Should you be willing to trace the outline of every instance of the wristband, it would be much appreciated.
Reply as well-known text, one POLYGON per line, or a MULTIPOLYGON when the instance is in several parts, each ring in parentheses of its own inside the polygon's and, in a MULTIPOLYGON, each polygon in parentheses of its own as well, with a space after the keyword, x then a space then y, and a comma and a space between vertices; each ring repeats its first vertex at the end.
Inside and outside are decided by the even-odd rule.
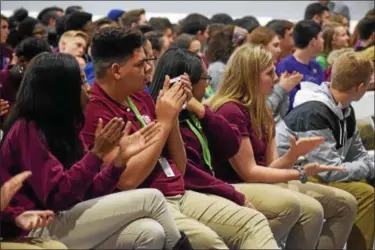
POLYGON ((294 168, 300 173, 300 181, 303 185, 304 184, 308 181, 308 179, 306 175, 303 167, 298 165, 297 164, 294 168))

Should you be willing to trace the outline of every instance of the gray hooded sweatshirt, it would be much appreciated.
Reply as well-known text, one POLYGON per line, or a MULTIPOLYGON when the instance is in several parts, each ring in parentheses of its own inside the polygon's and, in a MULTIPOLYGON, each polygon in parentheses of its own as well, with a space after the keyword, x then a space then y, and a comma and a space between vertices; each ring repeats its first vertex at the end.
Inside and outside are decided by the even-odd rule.
POLYGON ((209 65, 207 74, 211 76, 212 77, 211 82, 211 86, 216 92, 221 82, 223 74, 225 70, 226 66, 223 62, 219 61, 215 61, 217 62, 214 62, 209 65))
POLYGON ((267 98, 267 102, 272 111, 274 118, 275 124, 278 124, 286 115, 289 109, 289 93, 284 90, 280 85, 281 84, 276 84, 274 87, 272 94, 267 98))
POLYGON ((323 180, 327 182, 350 181, 355 181, 364 180, 373 181, 375 175, 374 160, 365 149, 360 138, 356 125, 356 121, 353 108, 350 105, 347 109, 342 109, 341 104, 337 105, 331 94, 328 83, 323 83, 314 93, 310 90, 299 90, 296 95, 293 110, 276 126, 276 142, 279 154, 284 155, 290 146, 289 136, 292 135, 297 138, 305 138, 317 136, 322 136, 326 139, 323 143, 306 155, 307 161, 311 163, 315 162, 326 165, 337 166, 343 166, 348 170, 344 172, 336 171, 319 173, 323 180))

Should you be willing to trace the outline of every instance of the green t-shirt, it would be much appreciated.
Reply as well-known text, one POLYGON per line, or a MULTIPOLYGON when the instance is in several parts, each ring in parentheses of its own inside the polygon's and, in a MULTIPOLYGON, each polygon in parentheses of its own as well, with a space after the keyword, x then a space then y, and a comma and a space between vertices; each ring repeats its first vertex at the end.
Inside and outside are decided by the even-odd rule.
POLYGON ((320 65, 323 69, 324 70, 326 70, 329 66, 328 62, 327 61, 327 57, 323 55, 320 55, 316 57, 316 60, 320 65))

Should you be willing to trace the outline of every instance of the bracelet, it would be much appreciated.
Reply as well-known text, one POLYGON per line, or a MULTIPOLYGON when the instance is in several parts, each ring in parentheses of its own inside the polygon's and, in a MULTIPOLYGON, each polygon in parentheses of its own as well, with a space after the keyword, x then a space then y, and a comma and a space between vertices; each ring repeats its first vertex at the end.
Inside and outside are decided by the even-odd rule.
POLYGON ((297 165, 293 168, 296 169, 300 174, 300 181, 303 185, 304 184, 308 181, 308 179, 306 175, 303 167, 298 165, 297 165))

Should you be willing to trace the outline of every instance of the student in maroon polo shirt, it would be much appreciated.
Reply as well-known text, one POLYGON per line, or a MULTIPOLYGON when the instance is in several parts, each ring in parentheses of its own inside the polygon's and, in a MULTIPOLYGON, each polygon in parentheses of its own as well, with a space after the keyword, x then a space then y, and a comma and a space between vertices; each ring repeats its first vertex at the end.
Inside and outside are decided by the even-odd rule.
POLYGON ((228 161, 224 162, 215 169, 218 178, 231 183, 249 182, 274 184, 280 188, 277 192, 265 194, 276 199, 280 192, 285 192, 289 189, 299 200, 301 208, 300 221, 292 228, 286 243, 286 249, 343 249, 351 229, 356 212, 357 203, 354 197, 348 193, 341 190, 311 183, 306 183, 307 177, 321 172, 346 170, 341 167, 331 167, 312 163, 293 168, 298 158, 306 154, 324 141, 322 137, 300 139, 296 141, 291 138, 291 148, 284 156, 279 158, 276 149, 274 123, 272 114, 266 103, 266 96, 270 94, 277 79, 271 53, 267 52, 259 46, 248 44, 237 49, 229 60, 226 72, 218 92, 209 102, 211 108, 221 114, 231 123, 237 126, 242 136, 240 148, 237 154, 228 161), (323 225, 323 218, 327 219, 323 225))
POLYGON ((152 124, 132 135, 128 136, 131 127, 129 122, 123 130, 124 123, 121 118, 113 118, 103 129, 103 120, 99 119, 95 134, 95 141, 89 151, 82 142, 80 131, 84 123, 83 106, 88 100, 87 92, 78 63, 72 55, 59 53, 42 53, 32 60, 25 74, 19 90, 18 97, 5 126, 5 135, 0 148, 0 186, 16 174, 25 171, 31 171, 32 175, 6 208, 1 213, 1 237, 10 238, 29 234, 30 237, 51 237, 60 241, 71 249, 90 249, 94 248, 113 249, 173 249, 180 240, 181 236, 173 220, 163 196, 158 190, 152 189, 136 190, 112 194, 121 175, 129 159, 155 142, 160 129, 158 125, 152 124), (43 230, 28 232, 29 228, 21 226, 19 216, 27 210, 52 210, 57 214, 51 225, 43 230), (116 147, 120 149, 109 166, 101 170, 102 159, 116 147))
POLYGON ((180 132, 177 118, 190 91, 190 80, 186 74, 181 76, 181 81, 169 88, 169 77, 165 75, 165 82, 155 104, 151 96, 143 91, 151 68, 142 47, 142 37, 139 31, 112 27, 106 28, 95 34, 92 43, 92 55, 96 71, 96 81, 91 89, 91 98, 86 110, 86 124, 84 130, 85 141, 88 145, 92 144, 95 127, 94 121, 101 117, 106 122, 117 116, 121 117, 126 121, 132 121, 134 132, 146 124, 156 119, 162 130, 158 142, 130 160, 118 183, 118 188, 123 190, 146 187, 158 188, 165 196, 178 228, 185 233, 190 239, 194 248, 199 249, 229 249, 227 245, 231 248, 242 249, 275 249, 277 246, 266 219, 261 213, 246 207, 241 207, 220 197, 202 194, 185 190, 183 177, 186 165, 186 154, 180 132))
POLYGON ((163 86, 163 76, 168 75, 173 78, 182 74, 185 69, 190 77, 192 84, 193 97, 187 104, 186 109, 181 112, 179 116, 181 134, 184 141, 188 160, 184 180, 186 189, 208 194, 217 195, 232 201, 241 206, 253 206, 267 217, 276 240, 281 240, 288 234, 290 230, 299 220, 300 207, 297 198, 290 192, 284 192, 279 194, 277 198, 265 196, 264 193, 275 192, 278 188, 268 184, 243 184, 231 185, 219 179, 215 178, 214 165, 224 161, 228 160, 236 154, 240 146, 241 136, 236 126, 232 125, 222 116, 211 111, 211 109, 206 105, 201 104, 208 84, 211 77, 207 73, 207 69, 205 65, 197 55, 182 49, 170 49, 160 58, 161 66, 157 67, 151 91, 155 100, 163 86), (242 194, 241 188, 248 192, 242 194), (249 205, 249 201, 256 201, 257 201, 249 205))

